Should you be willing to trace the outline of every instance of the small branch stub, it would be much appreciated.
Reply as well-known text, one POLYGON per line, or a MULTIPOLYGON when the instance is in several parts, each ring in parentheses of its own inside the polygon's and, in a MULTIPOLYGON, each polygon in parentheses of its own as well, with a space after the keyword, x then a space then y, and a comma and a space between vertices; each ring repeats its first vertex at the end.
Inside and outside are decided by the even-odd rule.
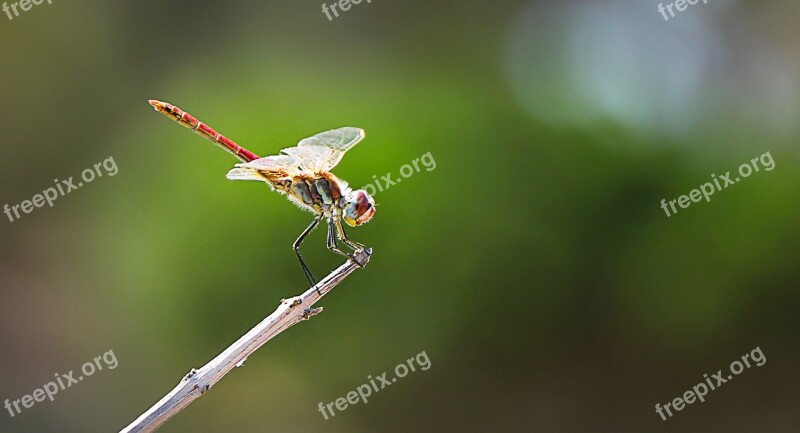
POLYGON ((323 311, 323 307, 320 307, 316 308, 307 308, 304 312, 302 316, 302 320, 307 320, 323 311))
POLYGON ((358 263, 350 260, 335 270, 318 283, 300 295, 281 302, 276 310, 237 341, 200 369, 193 369, 185 375, 177 386, 147 411, 125 428, 119 433, 146 433, 154 431, 206 392, 234 368, 239 367, 259 348, 274 337, 295 324, 308 319, 322 312, 322 307, 310 308, 355 270, 366 265, 373 251, 369 249, 355 252, 355 257, 358 263))

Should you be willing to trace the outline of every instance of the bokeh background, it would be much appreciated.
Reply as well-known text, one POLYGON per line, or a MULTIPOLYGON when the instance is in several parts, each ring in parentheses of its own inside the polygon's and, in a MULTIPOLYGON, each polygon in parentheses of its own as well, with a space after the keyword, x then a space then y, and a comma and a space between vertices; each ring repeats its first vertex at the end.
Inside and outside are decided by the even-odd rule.
MULTIPOLYGON (((16 399, 111 349, 120 362, 13 418, 0 410, 0 432, 117 432, 170 390, 189 369, 203 365, 306 284, 289 245, 312 218, 260 184, 226 181, 225 174, 236 160, 150 109, 148 98, 175 103, 256 153, 267 155, 322 130, 347 125, 364 127, 369 135, 334 171, 355 186, 364 185, 430 151, 437 164, 376 195, 379 208, 372 223, 349 233, 375 250, 370 266, 353 274, 324 301, 325 313, 282 334, 160 430, 164 432, 796 432, 800 426, 798 281, 800 64, 797 1, 713 1, 691 7, 666 23, 653 1, 466 1, 372 0, 328 21, 318 1, 211 2, 207 1, 52 1, 10 20, 0 14, 0 143, 0 203, 16 204, 110 156, 120 169, 12 223, 0 217, 0 400, 16 399), (318 402, 330 402, 422 350, 433 364, 326 421, 317 410, 318 402), (660 205, 767 151, 775 158, 775 170, 759 173, 667 219, 660 205), (768 359, 664 422, 654 410, 758 346, 768 359)), ((322 229, 303 248, 319 277, 342 262, 325 249, 322 229)))

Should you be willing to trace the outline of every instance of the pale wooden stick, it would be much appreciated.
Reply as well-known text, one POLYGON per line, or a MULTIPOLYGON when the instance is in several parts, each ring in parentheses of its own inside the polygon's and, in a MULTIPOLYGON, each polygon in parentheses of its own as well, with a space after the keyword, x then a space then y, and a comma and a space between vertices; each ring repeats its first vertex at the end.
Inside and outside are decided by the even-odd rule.
POLYGON ((147 411, 119 433, 140 433, 153 432, 171 418, 205 393, 235 367, 240 366, 250 355, 275 336, 298 322, 305 320, 321 312, 322 308, 309 308, 312 306, 356 269, 367 264, 371 254, 371 250, 355 252, 355 256, 361 265, 350 260, 331 273, 316 285, 299 296, 282 301, 280 306, 260 323, 215 358, 198 370, 193 370, 184 377, 176 387, 147 411))

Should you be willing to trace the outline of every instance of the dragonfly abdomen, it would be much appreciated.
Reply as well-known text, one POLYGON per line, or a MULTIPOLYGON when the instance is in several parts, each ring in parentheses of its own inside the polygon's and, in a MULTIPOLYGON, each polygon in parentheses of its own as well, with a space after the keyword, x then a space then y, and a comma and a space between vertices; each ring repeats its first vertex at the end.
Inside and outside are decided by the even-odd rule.
POLYGON ((155 100, 150 100, 149 103, 158 111, 213 142, 223 149, 232 154, 241 160, 247 162, 260 158, 258 155, 242 147, 199 120, 190 114, 171 104, 155 100))

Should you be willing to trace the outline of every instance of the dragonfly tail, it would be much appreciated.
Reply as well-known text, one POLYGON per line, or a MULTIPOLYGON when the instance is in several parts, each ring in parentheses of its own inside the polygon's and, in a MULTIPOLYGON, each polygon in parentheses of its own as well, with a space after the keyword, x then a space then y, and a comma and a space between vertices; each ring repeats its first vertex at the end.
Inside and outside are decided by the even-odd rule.
POLYGON ((190 114, 171 104, 156 100, 149 100, 150 105, 157 111, 176 121, 182 125, 192 130, 202 136, 210 140, 223 149, 245 162, 253 161, 260 158, 258 155, 240 146, 231 140, 219 133, 190 114))

